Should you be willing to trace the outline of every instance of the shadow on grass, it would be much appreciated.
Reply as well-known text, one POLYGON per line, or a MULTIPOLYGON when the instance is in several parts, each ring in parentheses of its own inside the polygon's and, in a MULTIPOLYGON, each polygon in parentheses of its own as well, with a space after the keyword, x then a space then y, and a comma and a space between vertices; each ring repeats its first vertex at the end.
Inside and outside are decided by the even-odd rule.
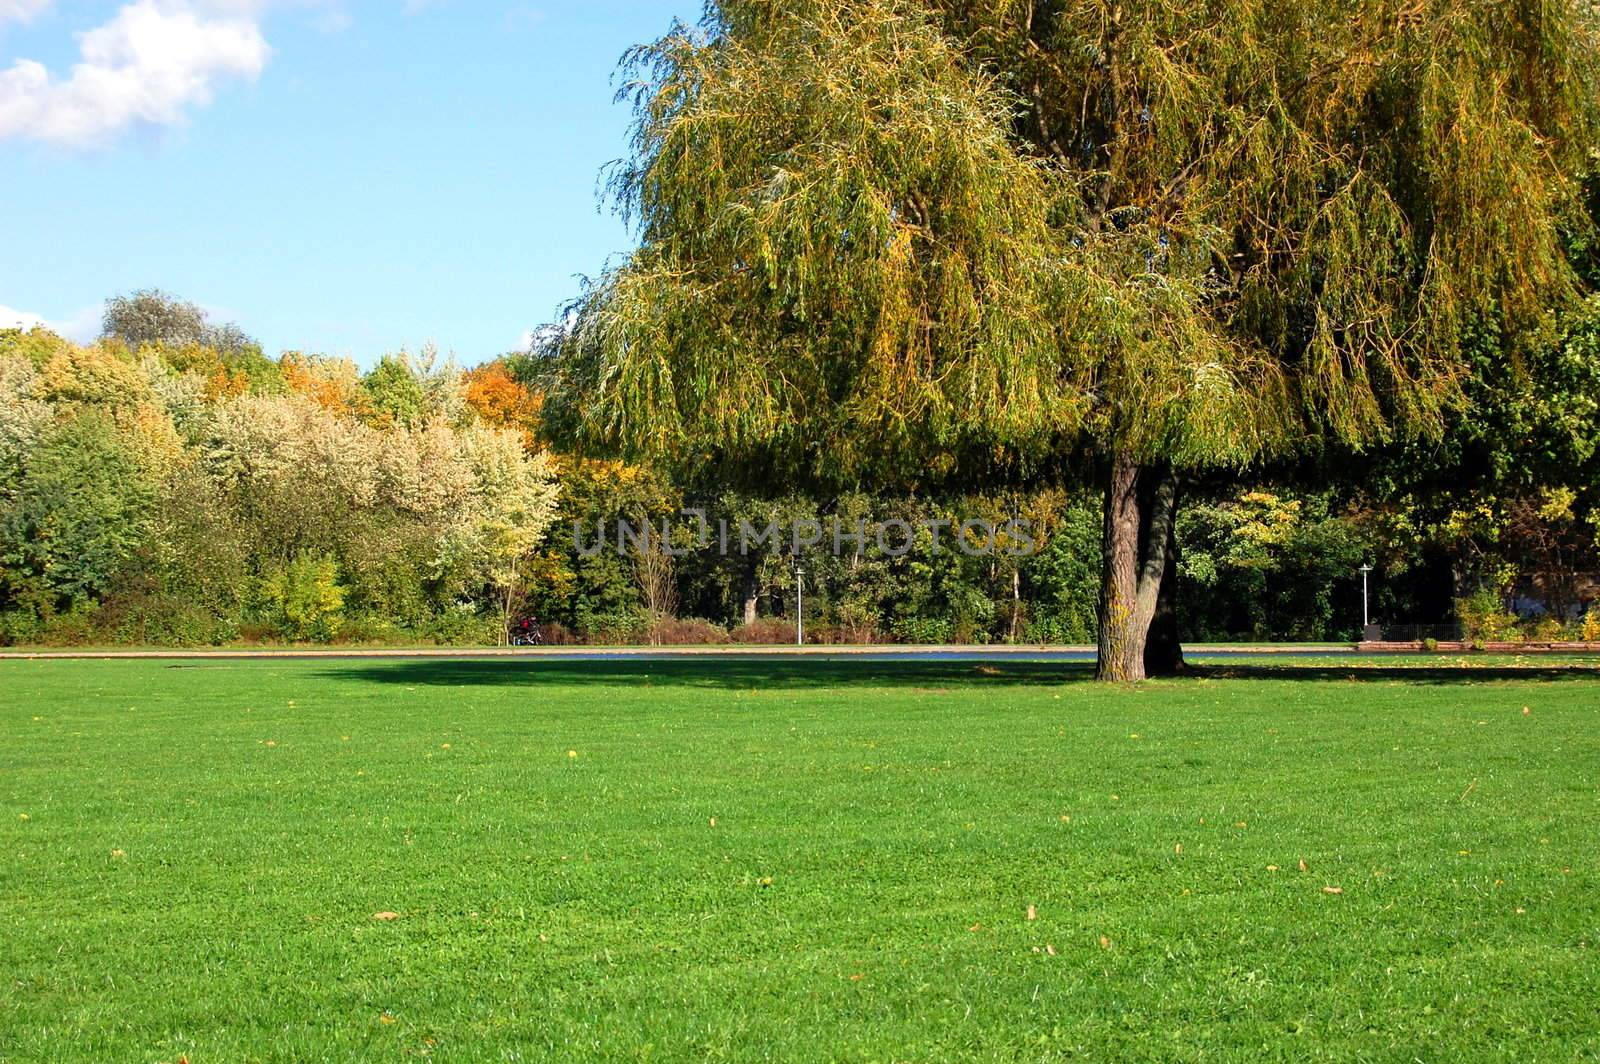
MULTIPOLYGON (((323 678, 399 685, 535 687, 577 685, 622 686, 660 685, 725 689, 816 689, 851 686, 877 687, 1020 686, 1091 682, 1093 664, 1049 662, 972 662, 710 658, 687 660, 542 660, 530 659, 426 660, 394 662, 350 661, 322 670, 323 678)), ((1539 667, 1264 665, 1192 666, 1184 679, 1162 683, 1182 683, 1202 679, 1347 682, 1403 682, 1428 685, 1477 683, 1501 680, 1540 681, 1600 678, 1600 669, 1569 667, 1539 667)))

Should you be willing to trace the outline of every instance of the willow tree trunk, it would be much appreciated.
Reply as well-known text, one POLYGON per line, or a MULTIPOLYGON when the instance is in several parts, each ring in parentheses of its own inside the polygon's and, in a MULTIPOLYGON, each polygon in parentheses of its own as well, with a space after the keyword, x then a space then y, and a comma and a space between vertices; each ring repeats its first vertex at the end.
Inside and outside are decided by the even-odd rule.
POLYGON ((1165 568, 1157 598, 1157 604, 1148 633, 1144 656, 1146 677, 1176 676, 1186 671, 1178 623, 1177 596, 1177 571, 1179 558, 1174 521, 1169 523, 1168 542, 1165 568))
MULTIPOLYGON (((1153 620, 1161 603, 1161 589, 1176 561, 1173 522, 1176 506, 1176 476, 1168 466, 1142 466, 1134 457, 1118 452, 1112 457, 1104 511, 1102 587, 1099 608, 1098 680, 1124 682, 1143 680, 1147 674, 1146 654, 1153 620)), ((1165 648, 1165 634, 1158 657, 1165 672, 1176 649, 1174 629, 1172 649, 1165 648)))

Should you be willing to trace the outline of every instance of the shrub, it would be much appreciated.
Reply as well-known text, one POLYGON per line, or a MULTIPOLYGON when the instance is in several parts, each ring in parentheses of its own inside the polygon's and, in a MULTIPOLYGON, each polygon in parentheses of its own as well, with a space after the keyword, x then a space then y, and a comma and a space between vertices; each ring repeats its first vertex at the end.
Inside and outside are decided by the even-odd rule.
POLYGON ((260 598, 283 633, 293 639, 328 642, 337 634, 343 622, 342 611, 345 599, 345 588, 340 584, 337 563, 330 556, 316 557, 301 555, 269 572, 260 582, 260 598))
POLYGON ((1476 643, 1505 641, 1516 638, 1520 634, 1516 615, 1503 609, 1499 597, 1492 591, 1484 589, 1456 601, 1456 612, 1468 639, 1476 643))
POLYGON ((575 633, 559 622, 547 622, 539 625, 542 644, 548 646, 565 646, 578 644, 582 641, 575 633))
POLYGON ((779 618, 760 618, 749 624, 741 624, 732 630, 730 637, 733 642, 746 645, 792 645, 796 642, 797 630, 792 622, 779 618))
POLYGON ((1438 649, 1438 639, 1431 637, 1423 639, 1423 650, 1429 652, 1436 652, 1438 649))
POLYGON ((442 646, 475 646, 494 645, 499 642, 502 634, 501 619, 495 615, 482 615, 469 608, 446 609, 416 630, 419 641, 435 643, 442 646))
POLYGON ((588 643, 602 645, 626 645, 640 641, 647 632, 649 624, 646 614, 638 608, 624 608, 613 611, 591 615, 582 627, 588 643))
POLYGON ((1525 631, 1528 638, 1538 642, 1556 642, 1562 640, 1566 634, 1566 626, 1557 618, 1547 616, 1529 625, 1525 631))
POLYGON ((726 629, 712 622, 696 618, 685 619, 672 617, 659 617, 647 629, 645 634, 651 645, 717 645, 729 642, 729 635, 726 629))
POLYGON ((835 613, 832 638, 827 641, 845 644, 868 645, 880 642, 879 619, 876 611, 868 605, 855 602, 847 602, 838 607, 835 613))
POLYGON ((1600 642, 1600 603, 1589 609, 1582 622, 1580 633, 1581 639, 1586 642, 1600 642))
POLYGON ((1073 645, 1092 644, 1096 637, 1092 626, 1086 624, 1083 614, 1063 612, 1047 612, 1030 621, 1023 630, 1022 643, 1047 645, 1073 645))
POLYGON ((935 617, 910 617, 901 620, 898 626, 899 633, 905 642, 913 644, 928 644, 937 645, 952 643, 953 631, 951 622, 945 618, 935 617))

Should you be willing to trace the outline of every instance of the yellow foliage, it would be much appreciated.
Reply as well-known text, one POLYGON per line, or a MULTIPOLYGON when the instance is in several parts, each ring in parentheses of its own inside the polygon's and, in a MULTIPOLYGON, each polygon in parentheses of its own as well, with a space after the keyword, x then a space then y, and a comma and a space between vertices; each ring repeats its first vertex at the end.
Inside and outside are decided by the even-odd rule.
POLYGON ((133 362, 100 345, 82 347, 68 344, 56 352, 45 365, 41 374, 42 398, 55 403, 76 403, 112 406, 137 406, 153 399, 148 379, 133 362))

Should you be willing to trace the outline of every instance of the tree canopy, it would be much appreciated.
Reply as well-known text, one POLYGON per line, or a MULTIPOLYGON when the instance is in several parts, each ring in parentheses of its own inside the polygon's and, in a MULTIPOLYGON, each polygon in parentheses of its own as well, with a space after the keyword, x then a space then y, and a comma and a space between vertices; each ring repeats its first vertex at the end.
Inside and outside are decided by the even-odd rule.
POLYGON ((1465 395, 1464 332, 1491 323, 1515 354, 1579 288, 1564 231, 1585 225, 1580 180, 1596 142, 1597 12, 1583 0, 1540 2, 1178 0, 963 3, 956 0, 720 0, 695 30, 681 26, 628 58, 636 120, 631 155, 615 169, 610 191, 640 234, 639 250, 588 288, 557 340, 556 404, 579 436, 630 452, 690 460, 728 451, 761 468, 831 478, 941 475, 1006 457, 1033 456, 1041 472, 1087 443, 1108 468, 1101 666, 1114 678, 1134 678, 1173 552, 1174 470, 1236 467, 1325 438, 1349 447, 1441 433, 1465 395))

